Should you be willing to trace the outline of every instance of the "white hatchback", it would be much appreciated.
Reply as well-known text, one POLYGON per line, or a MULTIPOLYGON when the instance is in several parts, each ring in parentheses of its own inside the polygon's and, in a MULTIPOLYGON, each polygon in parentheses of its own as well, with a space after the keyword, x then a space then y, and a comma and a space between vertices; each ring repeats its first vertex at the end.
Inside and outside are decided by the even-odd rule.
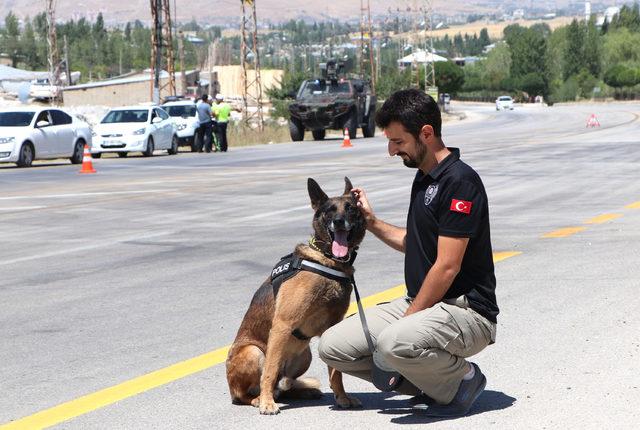
POLYGON ((497 111, 504 110, 508 110, 506 109, 513 110, 514 108, 513 103, 513 99, 509 96, 501 96, 496 99, 496 109, 497 111))
POLYGON ((162 107, 169 115, 173 120, 176 126, 179 145, 189 145, 192 151, 195 151, 195 138, 199 124, 197 115, 196 104, 192 101, 185 100, 183 101, 178 101, 168 102, 162 105, 162 107))
POLYGON ((44 159, 69 158, 74 165, 82 162, 84 144, 91 146, 92 142, 91 128, 87 123, 66 113, 62 109, 36 108, 25 108, 0 109, 0 162, 7 162, 16 163, 21 167, 30 167, 34 160, 44 159))
POLYGON ((111 109, 105 116, 99 124, 94 127, 93 142, 91 153, 94 158, 99 158, 103 153, 112 152, 117 153, 121 157, 126 157, 129 152, 142 152, 144 156, 152 156, 155 150, 165 150, 172 155, 178 153, 178 140, 174 123, 169 116, 162 108, 155 106, 136 106, 111 109))

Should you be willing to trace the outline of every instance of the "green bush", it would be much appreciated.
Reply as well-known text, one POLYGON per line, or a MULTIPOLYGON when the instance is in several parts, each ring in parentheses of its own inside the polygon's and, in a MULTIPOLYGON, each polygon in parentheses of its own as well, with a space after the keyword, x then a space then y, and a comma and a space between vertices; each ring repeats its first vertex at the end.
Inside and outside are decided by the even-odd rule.
POLYGON ((628 67, 622 64, 618 64, 611 67, 605 72, 604 79, 605 83, 615 88, 629 87, 640 84, 640 70, 638 69, 628 67))

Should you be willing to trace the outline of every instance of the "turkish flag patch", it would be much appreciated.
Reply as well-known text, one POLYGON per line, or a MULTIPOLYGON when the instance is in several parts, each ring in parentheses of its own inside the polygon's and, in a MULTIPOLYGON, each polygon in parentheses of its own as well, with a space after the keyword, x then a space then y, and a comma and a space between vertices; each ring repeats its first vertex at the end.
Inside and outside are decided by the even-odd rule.
POLYGON ((456 212, 467 214, 471 213, 472 202, 468 201, 453 199, 452 199, 450 207, 450 210, 456 212))

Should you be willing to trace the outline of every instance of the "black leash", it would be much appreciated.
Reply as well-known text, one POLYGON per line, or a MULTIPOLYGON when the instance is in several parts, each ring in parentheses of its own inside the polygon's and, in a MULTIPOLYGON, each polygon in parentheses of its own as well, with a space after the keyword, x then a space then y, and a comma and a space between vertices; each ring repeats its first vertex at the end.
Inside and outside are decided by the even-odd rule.
POLYGON ((370 351, 372 356, 373 365, 371 371, 372 380, 375 387, 384 392, 394 391, 403 381, 403 376, 393 368, 388 365, 374 344, 370 332, 354 277, 352 276, 351 280, 356 298, 358 310, 364 334, 370 351))

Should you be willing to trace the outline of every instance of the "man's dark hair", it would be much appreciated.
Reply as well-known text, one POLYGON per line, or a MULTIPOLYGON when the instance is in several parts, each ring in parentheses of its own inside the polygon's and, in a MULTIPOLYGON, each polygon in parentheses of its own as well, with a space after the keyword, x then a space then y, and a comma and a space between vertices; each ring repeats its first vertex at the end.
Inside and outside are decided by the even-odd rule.
POLYGON ((205 102, 208 100, 208 94, 203 94, 201 98, 202 101, 205 102))
POLYGON ((375 121, 378 127, 383 128, 388 127, 391 122, 398 122, 402 124, 405 129, 417 139, 424 125, 428 125, 432 126, 436 137, 441 137, 441 114, 438 106, 436 102, 433 98, 422 91, 415 89, 399 90, 392 94, 384 103, 382 107, 376 114, 375 121))

